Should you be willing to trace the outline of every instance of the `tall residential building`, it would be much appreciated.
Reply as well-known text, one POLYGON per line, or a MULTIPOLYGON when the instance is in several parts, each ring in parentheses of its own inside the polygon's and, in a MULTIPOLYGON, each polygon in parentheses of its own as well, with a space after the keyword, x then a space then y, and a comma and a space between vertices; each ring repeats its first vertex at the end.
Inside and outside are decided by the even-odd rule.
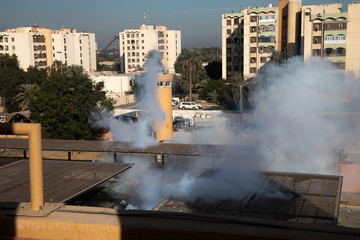
POLYGON ((177 58, 181 52, 181 31, 177 30, 167 30, 166 26, 147 25, 143 24, 139 29, 128 29, 119 33, 120 51, 120 56, 121 72, 128 73, 141 70, 146 61, 146 57, 149 52, 153 50, 159 51, 162 56, 162 63, 166 71, 170 73, 175 73, 174 65, 177 58))
POLYGON ((321 5, 301 6, 301 0, 291 0, 287 1, 279 1, 277 7, 271 5, 263 8, 247 8, 237 13, 222 14, 222 66, 223 78, 228 78, 239 73, 254 78, 271 56, 274 51, 281 51, 285 59, 297 56, 302 56, 305 62, 324 60, 333 64, 324 64, 324 66, 332 65, 331 70, 324 67, 323 71, 331 71, 342 76, 346 73, 353 72, 358 79, 360 74, 360 68, 358 64, 360 56, 360 27, 360 5, 357 1, 348 5, 348 12, 344 12, 341 3, 321 5))
POLYGON ((32 27, 22 27, 9 29, 4 32, 0 32, 0 54, 13 54, 17 55, 19 61, 20 67, 26 70, 29 66, 42 67, 51 66, 55 60, 60 61, 69 65, 81 65, 86 72, 91 72, 96 70, 96 52, 97 46, 94 33, 80 33, 76 32, 76 29, 69 29, 53 30, 45 28, 41 28, 37 26, 32 27))

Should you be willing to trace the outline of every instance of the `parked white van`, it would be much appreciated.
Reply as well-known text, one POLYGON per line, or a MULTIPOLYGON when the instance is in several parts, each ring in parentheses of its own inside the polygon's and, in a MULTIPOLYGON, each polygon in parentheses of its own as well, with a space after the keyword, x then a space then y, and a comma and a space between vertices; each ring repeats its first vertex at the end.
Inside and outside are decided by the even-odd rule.
POLYGON ((179 109, 191 109, 195 110, 200 109, 203 107, 199 104, 194 103, 196 102, 181 102, 179 106, 179 109))

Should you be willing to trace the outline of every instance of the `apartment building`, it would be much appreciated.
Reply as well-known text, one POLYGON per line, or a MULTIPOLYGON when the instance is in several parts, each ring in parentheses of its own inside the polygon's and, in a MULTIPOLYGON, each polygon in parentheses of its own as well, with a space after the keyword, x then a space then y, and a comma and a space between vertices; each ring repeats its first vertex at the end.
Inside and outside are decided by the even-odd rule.
POLYGON ((306 63, 321 60, 331 64, 323 64, 329 67, 323 71, 332 71, 337 74, 342 75, 352 72, 359 78, 360 67, 357 63, 360 59, 360 44, 358 40, 360 36, 360 5, 357 1, 348 5, 348 12, 345 12, 341 3, 331 4, 302 6, 301 0, 291 0, 287 1, 279 1, 277 7, 271 5, 263 8, 247 8, 237 13, 227 13, 222 15, 222 72, 225 79, 239 73, 254 78, 270 59, 273 51, 281 51, 285 59, 301 55, 306 63))
POLYGON ((120 51, 120 57, 121 71, 125 73, 135 72, 141 70, 146 61, 146 57, 149 52, 153 50, 159 51, 162 56, 162 63, 166 72, 173 73, 175 72, 174 65, 177 58, 181 52, 181 31, 177 30, 169 30, 164 26, 149 25, 144 24, 138 29, 128 29, 119 33, 120 51))
POLYGON ((81 65, 85 71, 89 72, 96 71, 96 51, 97 47, 94 33, 80 33, 76 32, 76 29, 69 29, 53 30, 45 28, 41 28, 37 26, 31 27, 22 27, 9 29, 4 32, 0 32, 0 54, 13 54, 17 55, 19 61, 20 67, 26 70, 29 66, 33 66, 42 68, 51 66, 54 61, 61 61, 68 65, 81 65))
POLYGON ((278 9, 275 7, 270 6, 270 7, 250 9, 246 9, 238 13, 228 13, 223 15, 222 20, 222 74, 224 79, 228 78, 239 73, 252 77, 256 76, 257 70, 268 61, 270 60, 272 52, 276 50, 276 41, 278 37, 276 32, 278 22, 276 21, 278 18, 278 9))

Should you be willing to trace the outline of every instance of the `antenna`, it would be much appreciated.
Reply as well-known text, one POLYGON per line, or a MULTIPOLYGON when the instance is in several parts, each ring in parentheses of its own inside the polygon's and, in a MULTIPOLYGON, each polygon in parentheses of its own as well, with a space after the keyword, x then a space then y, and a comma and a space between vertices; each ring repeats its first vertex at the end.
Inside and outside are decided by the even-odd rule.
POLYGON ((148 15, 148 24, 150 24, 150 15, 148 15))
POLYGON ((144 10, 144 25, 146 25, 146 12, 144 10))
POLYGON ((241 12, 242 8, 241 2, 240 4, 240 11, 238 12, 241 12))
POLYGON ((265 0, 264 3, 264 7, 268 6, 267 5, 267 1, 265 0))

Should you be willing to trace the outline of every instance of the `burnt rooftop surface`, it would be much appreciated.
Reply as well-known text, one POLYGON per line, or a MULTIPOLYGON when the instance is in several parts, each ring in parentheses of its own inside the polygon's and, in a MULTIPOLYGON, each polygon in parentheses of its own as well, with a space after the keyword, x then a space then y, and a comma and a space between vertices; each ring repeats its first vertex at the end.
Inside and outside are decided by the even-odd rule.
MULTIPOLYGON (((223 216, 277 220, 289 222, 330 225, 336 225, 338 217, 341 190, 342 180, 341 176, 318 175, 310 174, 270 172, 263 172, 264 176, 273 184, 278 185, 280 191, 293 197, 287 200, 258 198, 254 196, 245 202, 225 200, 209 203, 201 199, 191 202, 187 202, 177 199, 166 199, 153 209, 155 211, 164 211, 223 216)), ((206 170, 201 173, 199 177, 209 177, 214 174, 214 170, 206 170)))
MULTIPOLYGON (((59 203, 64 202, 97 185, 126 170, 134 164, 116 163, 102 163, 80 162, 58 161, 51 160, 51 161, 44 160, 43 162, 44 202, 54 202, 59 203)), ((0 203, 13 202, 30 202, 29 161, 27 160, 21 160, 16 162, 0 167, 0 203)))

